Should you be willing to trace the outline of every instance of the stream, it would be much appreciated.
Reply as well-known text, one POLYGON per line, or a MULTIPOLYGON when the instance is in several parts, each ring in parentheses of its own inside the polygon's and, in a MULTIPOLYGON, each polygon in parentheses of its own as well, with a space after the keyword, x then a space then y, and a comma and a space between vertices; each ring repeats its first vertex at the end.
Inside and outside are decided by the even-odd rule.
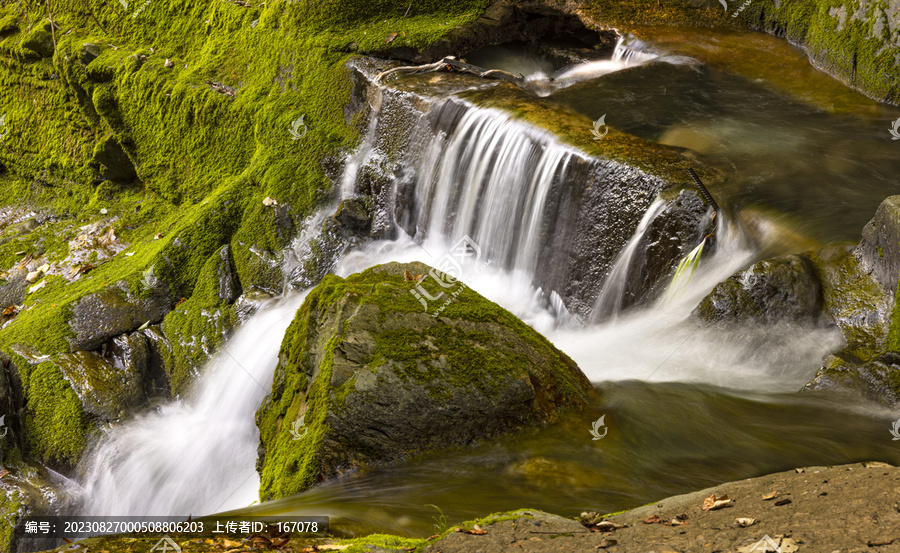
MULTIPOLYGON (((577 160, 574 152, 530 140, 519 124, 483 110, 462 114, 466 140, 447 137, 423 153, 418 175, 430 175, 405 232, 352 249, 339 260, 334 272, 342 277, 386 261, 437 262, 462 235, 471 236, 494 262, 487 268, 463 267, 463 279, 472 288, 513 312, 572 357, 600 391, 598 403, 557 423, 466 448, 429 453, 403 463, 330 482, 290 498, 252 505, 257 499, 255 410, 269 389, 282 336, 306 292, 295 292, 264 305, 233 335, 187 398, 149 411, 108 432, 82 466, 80 510, 86 514, 206 514, 221 512, 331 516, 331 530, 347 535, 386 532, 418 536, 432 535, 443 514, 449 524, 503 510, 534 508, 569 516, 588 510, 612 512, 724 482, 804 466, 876 460, 900 465, 900 448, 888 431, 897 413, 840 392, 798 392, 821 365, 823 356, 843 344, 838 330, 821 327, 743 325, 734 329, 703 328, 688 317, 695 306, 717 283, 767 255, 800 251, 831 240, 856 241, 881 200, 900 191, 900 143, 890 141, 889 126, 900 110, 879 105, 810 68, 803 53, 779 39, 753 33, 647 29, 637 47, 579 81, 552 91, 548 98, 595 119, 605 114, 607 124, 647 140, 692 149, 699 159, 730 174, 726 184, 709 188, 737 221, 751 216, 768 229, 763 246, 753 246, 734 225, 720 217, 717 249, 676 292, 639 307, 619 310, 616 290, 629 275, 624 249, 605 284, 604 312, 582 324, 551 291, 537 288, 533 279, 541 264, 540 235, 548 226, 541 218, 555 182, 577 160), (599 441, 590 436, 591 423, 604 415, 609 434, 599 441)), ((532 81, 573 70, 509 48, 470 55, 470 62, 530 74, 532 81)), ((352 172, 367 152, 359 151, 347 166, 352 172)))

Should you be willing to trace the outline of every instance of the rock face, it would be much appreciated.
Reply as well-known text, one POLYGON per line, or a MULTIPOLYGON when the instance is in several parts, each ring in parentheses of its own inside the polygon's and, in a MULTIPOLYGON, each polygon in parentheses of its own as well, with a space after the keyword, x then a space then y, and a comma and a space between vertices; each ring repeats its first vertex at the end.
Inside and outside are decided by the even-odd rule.
POLYGON ((159 285, 155 278, 152 283, 148 281, 150 292, 146 297, 129 293, 127 284, 123 282, 119 285, 85 297, 72 310, 72 317, 69 324, 75 336, 68 339, 72 351, 97 349, 104 342, 115 336, 135 330, 147 322, 154 324, 160 322, 171 309, 174 302, 164 290, 165 285, 159 285))
POLYGON ((894 407, 900 404, 900 353, 888 352, 874 358, 868 362, 843 354, 829 356, 812 381, 803 388, 808 391, 827 389, 837 387, 853 390, 867 399, 894 407))
POLYGON ((812 264, 808 258, 796 255, 790 255, 762 261, 718 284, 696 309, 695 314, 705 321, 723 322, 756 321, 760 322, 797 321, 816 322, 822 311, 822 292, 812 264))
POLYGON ((861 241, 857 247, 855 252, 860 261, 862 268, 869 272, 888 293, 892 294, 897 290, 898 280, 900 273, 900 195, 887 197, 879 206, 874 217, 863 229, 861 241))
POLYGON ((450 278, 420 263, 405 264, 389 263, 346 278, 328 276, 308 295, 285 336, 271 394, 256 413, 261 445, 258 469, 261 475, 260 497, 267 499, 289 496, 342 473, 406 457, 421 451, 459 445, 554 420, 562 410, 584 406, 593 392, 589 382, 573 361, 513 315, 453 280, 438 316, 424 312, 422 303, 410 292, 426 286, 429 295, 436 297, 438 285, 431 278, 447 283, 450 278), (414 278, 427 275, 420 285, 414 278))

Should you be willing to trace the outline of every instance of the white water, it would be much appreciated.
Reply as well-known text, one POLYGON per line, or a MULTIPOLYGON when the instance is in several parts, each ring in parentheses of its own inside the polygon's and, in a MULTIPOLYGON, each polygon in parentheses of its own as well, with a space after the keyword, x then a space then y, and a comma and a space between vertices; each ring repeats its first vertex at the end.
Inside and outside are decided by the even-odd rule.
POLYGON ((432 140, 419 161, 419 168, 416 208, 417 234, 432 237, 446 237, 454 241, 468 235, 485 250, 485 255, 503 265, 530 275, 535 273, 544 228, 548 195, 554 182, 564 181, 573 158, 583 156, 574 149, 562 145, 550 134, 534 126, 513 120, 508 114, 497 110, 472 108, 465 111, 453 135, 444 140, 432 140))
POLYGON ((235 334, 209 364, 190 398, 170 403, 109 430, 104 440, 88 459, 85 478, 80 493, 83 502, 82 515, 201 515, 247 505, 257 499, 259 482, 255 467, 258 439, 254 415, 262 400, 271 390, 272 377, 283 335, 305 294, 295 294, 281 300, 264 304, 235 334))
POLYGON ((604 319, 615 319, 621 311, 625 289, 628 283, 628 278, 634 256, 640 243, 654 219, 663 211, 666 205, 664 200, 657 198, 646 212, 633 235, 614 261, 613 266, 596 301, 591 314, 591 322, 597 322, 604 319))

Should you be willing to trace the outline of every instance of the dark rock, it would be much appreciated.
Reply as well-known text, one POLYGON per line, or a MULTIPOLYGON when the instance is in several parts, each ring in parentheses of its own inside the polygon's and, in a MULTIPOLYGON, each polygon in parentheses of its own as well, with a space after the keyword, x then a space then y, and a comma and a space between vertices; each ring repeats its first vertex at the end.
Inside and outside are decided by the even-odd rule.
POLYGON ((828 357, 825 364, 817 372, 813 380, 804 387, 805 391, 823 390, 837 387, 852 390, 869 400, 893 407, 900 405, 900 354, 892 352, 885 353, 867 362, 842 352, 828 357))
POLYGON ((218 251, 219 261, 216 267, 216 271, 218 276, 218 294, 220 299, 226 303, 233 304, 242 293, 242 288, 235 269, 231 253, 231 249, 230 245, 225 245, 218 251))
POLYGON ((118 421, 147 402, 155 385, 152 378, 148 378, 151 354, 147 337, 140 332, 117 336, 103 345, 101 352, 78 351, 54 356, 51 361, 57 365, 81 401, 84 412, 102 422, 118 421))
POLYGON ((888 293, 893 295, 897 289, 900 270, 900 194, 886 198, 879 206, 873 219, 863 228, 862 239, 855 251, 862 268, 871 274, 888 293))
POLYGON ((123 282, 116 286, 112 286, 100 292, 86 296, 73 307, 69 325, 75 336, 67 338, 72 352, 80 350, 96 350, 106 341, 118 335, 133 331, 146 323, 157 324, 171 310, 175 302, 164 289, 165 285, 159 282, 147 296, 143 297, 125 292, 127 285, 123 282))
POLYGON ((703 320, 714 322, 744 322, 748 321, 767 322, 785 321, 800 322, 817 322, 822 312, 823 303, 821 288, 811 262, 806 258, 795 254, 762 261, 718 284, 708 296, 699 304, 694 313, 703 320))
POLYGON ((99 171, 102 177, 118 184, 127 184, 133 182, 137 179, 137 173, 133 163, 117 140, 110 137, 98 144, 94 151, 94 154, 92 162, 99 171))
POLYGON ((365 467, 394 461, 423 451, 465 444, 553 420, 566 409, 585 406, 592 393, 591 385, 575 363, 527 325, 456 280, 444 289, 448 277, 420 263, 389 263, 343 279, 330 274, 311 292, 286 333, 272 385, 273 391, 257 412, 261 449, 258 465, 261 475, 261 498, 288 497, 334 476, 365 467), (432 304, 411 294, 421 287, 434 297, 440 288, 447 292, 432 304), (427 275, 420 285, 414 275, 427 275))
POLYGON ((10 306, 23 304, 27 288, 33 284, 24 280, 28 273, 27 269, 23 269, 10 273, 6 281, 0 280, 0 310, 10 306))
POLYGON ((622 308, 641 303, 651 297, 651 292, 658 289, 660 285, 666 283, 673 274, 680 260, 700 244, 704 237, 709 237, 704 247, 704 256, 715 251, 715 238, 714 234, 716 223, 713 210, 695 189, 681 189, 675 198, 667 201, 662 211, 650 222, 646 232, 639 242, 629 270, 629 276, 622 299, 622 308))
POLYGON ((363 200, 358 198, 343 200, 334 216, 335 221, 346 228, 354 232, 364 234, 368 232, 371 226, 370 216, 363 200))

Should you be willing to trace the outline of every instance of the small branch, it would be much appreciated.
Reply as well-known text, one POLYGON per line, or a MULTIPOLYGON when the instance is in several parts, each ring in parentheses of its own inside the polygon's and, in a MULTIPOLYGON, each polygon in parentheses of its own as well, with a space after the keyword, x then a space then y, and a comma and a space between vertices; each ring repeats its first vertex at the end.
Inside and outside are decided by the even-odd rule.
POLYGON ((385 78, 395 74, 418 74, 426 72, 434 72, 448 70, 455 70, 459 72, 472 74, 482 78, 494 78, 516 83, 521 83, 525 80, 523 78, 501 70, 490 70, 477 66, 458 61, 453 57, 446 57, 435 63, 418 66, 403 66, 394 68, 383 72, 377 75, 375 79, 376 83, 382 82, 385 78))
POLYGON ((105 29, 96 17, 94 13, 90 7, 85 0, 80 0, 82 4, 88 12, 90 16, 97 26, 102 30, 104 34, 108 34, 105 29))
POLYGON ((710 193, 703 184, 699 177, 696 173, 692 168, 688 168, 687 171, 694 181, 702 195, 703 195, 709 205, 713 207, 716 212, 721 211, 718 205, 715 201, 710 193))
POLYGON ((55 29, 56 25, 53 21, 51 12, 50 7, 50 0, 46 0, 46 4, 48 16, 48 19, 51 25, 51 34, 53 42, 54 50, 54 59, 57 66, 59 66, 59 62, 57 48, 57 44, 55 34, 55 29))

